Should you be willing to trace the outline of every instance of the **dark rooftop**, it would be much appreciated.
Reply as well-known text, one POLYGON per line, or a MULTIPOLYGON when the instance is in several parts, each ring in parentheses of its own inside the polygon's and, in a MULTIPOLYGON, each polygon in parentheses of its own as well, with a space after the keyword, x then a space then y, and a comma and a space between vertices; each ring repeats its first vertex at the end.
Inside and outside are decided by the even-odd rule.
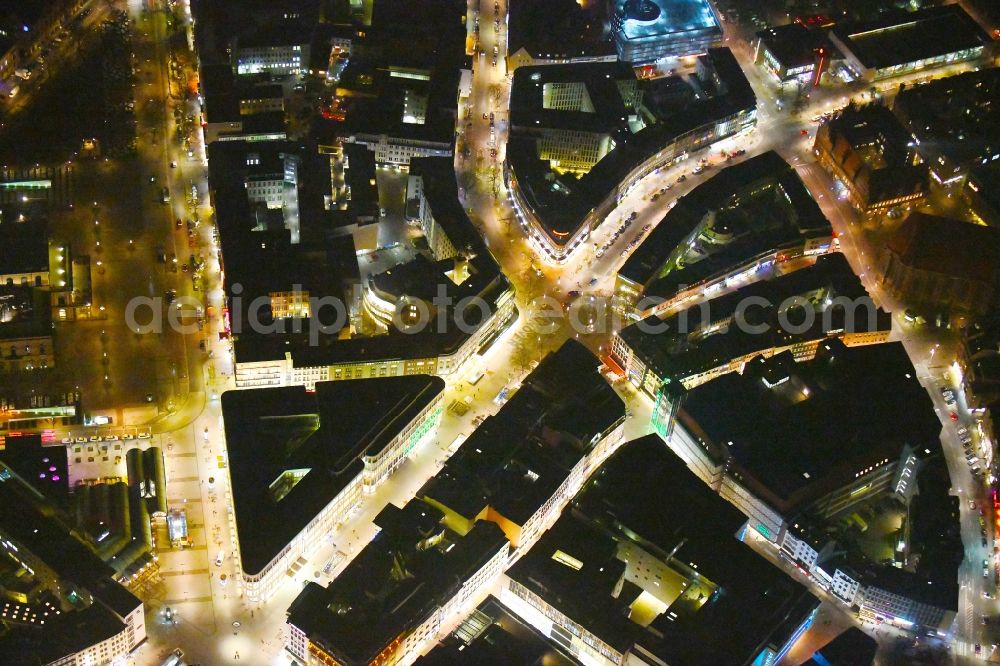
MULTIPOLYGON (((985 163, 1000 152, 1000 106, 995 101, 1000 95, 1000 68, 988 68, 978 71, 970 71, 900 90, 894 101, 893 110, 919 142, 919 151, 932 170, 938 172, 944 170, 937 160, 942 155, 954 162, 954 169, 985 163)), ((955 174, 940 172, 940 180, 948 181, 955 174)))
POLYGON ((850 627, 831 641, 815 652, 812 658, 802 666, 872 666, 879 645, 876 640, 857 627, 850 627))
POLYGON ((0 275, 48 271, 49 267, 47 224, 42 220, 21 223, 12 221, 0 223, 0 275))
POLYGON ((92 544, 86 544, 74 536, 67 523, 61 520, 58 513, 8 468, 0 466, 0 529, 13 540, 30 551, 64 580, 73 583, 93 596, 94 603, 80 610, 70 610, 48 620, 43 627, 20 626, 0 636, 0 652, 12 663, 48 663, 56 661, 122 631, 124 627, 123 618, 143 603, 130 592, 110 578, 115 571, 98 557, 92 544))
POLYGON ((747 664, 791 622, 799 622, 819 603, 806 589, 752 551, 737 538, 747 518, 694 475, 657 435, 650 435, 624 445, 596 473, 553 527, 508 571, 508 576, 544 598, 548 603, 623 653, 636 643, 669 664, 747 664), (638 548, 665 564, 672 574, 656 586, 643 577, 652 573, 632 571, 638 548), (661 598, 667 609, 650 620, 647 628, 628 618, 643 615, 629 606, 643 594, 661 598), (559 551, 582 566, 567 566, 567 558, 554 559, 559 551), (623 576, 625 581, 615 597, 616 584, 623 576))
MULTIPOLYGON (((523 134, 513 130, 507 148, 507 165, 519 181, 517 185, 554 243, 567 243, 590 211, 610 195, 633 169, 678 137, 707 123, 756 106, 756 98, 742 70, 730 51, 725 48, 713 48, 699 61, 710 70, 702 86, 709 94, 675 106, 671 114, 633 134, 617 132, 615 148, 606 155, 585 175, 579 178, 563 177, 563 188, 552 189, 552 181, 556 176, 547 163, 539 159, 536 138, 528 128, 523 134), (717 88, 715 81, 722 83, 717 88)), ((650 86, 663 86, 663 82, 653 81, 650 86)), ((520 68, 515 73, 516 79, 525 68, 520 68)), ((589 66, 605 67, 604 63, 589 66)))
MULTIPOLYGON (((836 144, 839 138, 848 143, 856 153, 849 158, 846 168, 851 171, 860 170, 866 166, 870 171, 868 186, 868 200, 873 203, 926 190, 928 170, 927 164, 915 163, 914 143, 911 135, 889 109, 879 104, 860 106, 849 104, 824 125, 820 131, 828 132, 832 143, 836 144)), ((840 160, 840 147, 834 147, 840 160)))
POLYGON ((320 121, 317 130, 323 135, 386 134, 392 137, 452 144, 457 106, 457 89, 461 69, 469 67, 465 53, 466 33, 462 19, 467 8, 460 0, 417 0, 404 3, 374 2, 371 25, 362 31, 364 35, 352 49, 352 54, 338 81, 338 93, 345 116, 343 120, 320 121))
POLYGON ((898 12, 890 13, 875 21, 859 24, 841 24, 833 28, 833 32, 866 68, 879 69, 935 57, 987 44, 991 40, 958 3, 937 7, 931 7, 912 12, 898 12))
POLYGON ((535 628, 525 623, 495 597, 491 596, 480 605, 459 629, 438 644, 432 651, 416 660, 415 666, 450 666, 455 664, 500 665, 572 666, 578 662, 566 655, 566 649, 543 635, 535 628), (483 623, 489 623, 481 633, 472 635, 483 623))
POLYGON ((918 211, 911 214, 903 224, 892 234, 887 243, 887 250, 897 256, 902 263, 912 268, 970 281, 995 284, 1000 274, 1000 230, 966 222, 927 214, 918 211))
POLYGON ((410 500, 402 510, 389 503, 376 519, 380 531, 327 588, 309 582, 288 609, 288 622, 302 630, 309 639, 346 666, 368 664, 396 638, 416 628, 431 612, 451 598, 468 578, 508 544, 501 530, 492 522, 480 521, 463 537, 441 526, 441 512, 417 500, 410 500))
POLYGON ((678 419, 690 432, 703 439, 719 459, 730 459, 761 487, 755 488, 784 513, 795 507, 802 509, 811 501, 838 488, 854 477, 857 470, 882 462, 884 458, 896 459, 908 445, 922 458, 939 451, 941 426, 925 389, 919 383, 916 371, 900 342, 847 348, 837 339, 821 342, 815 359, 791 365, 789 352, 765 361, 761 356, 747 364, 743 374, 728 374, 689 390, 678 419), (777 376, 764 375, 769 367, 785 362, 777 376))
POLYGON ((819 30, 811 30, 800 23, 794 22, 789 24, 771 27, 756 33, 757 37, 782 66, 789 69, 809 65, 815 62, 816 58, 815 50, 821 47, 829 48, 825 33, 819 30))
POLYGON ((599 361, 580 343, 570 339, 542 361, 497 413, 487 418, 462 445, 436 476, 426 483, 416 496, 433 499, 468 519, 476 516, 487 505, 518 525, 530 518, 553 494, 575 465, 594 445, 596 439, 624 420, 625 409, 621 399, 598 372, 599 361))
POLYGON ((618 270, 618 275, 646 288, 664 278, 667 282, 658 286, 660 295, 673 296, 679 284, 694 284, 711 275, 727 271, 768 249, 778 249, 787 244, 804 242, 806 238, 831 234, 830 225, 794 169, 775 152, 770 151, 723 170, 681 198, 618 270), (686 268, 677 268, 675 259, 682 243, 704 226, 706 214, 712 211, 730 211, 742 214, 747 220, 744 227, 751 242, 736 243, 731 251, 688 263, 686 268), (767 192, 760 188, 767 184, 767 192))
POLYGON ((364 468, 361 456, 379 451, 445 388, 443 379, 421 375, 317 383, 315 393, 308 393, 303 386, 228 391, 221 396, 229 454, 230 472, 243 569, 252 574, 262 569, 297 534, 364 468), (279 483, 284 473, 308 469, 304 477, 279 483))
POLYGON ((1000 216, 1000 160, 993 160, 989 164, 975 168, 971 172, 966 187, 971 188, 975 187, 976 194, 992 209, 994 216, 1000 216))
POLYGON ((636 77, 631 67, 621 62, 527 66, 518 68, 514 73, 511 90, 510 121, 513 131, 532 133, 538 129, 556 128, 566 130, 610 134, 626 130, 628 117, 636 111, 627 105, 621 87, 623 83, 636 83, 636 77), (589 103, 579 110, 571 110, 547 105, 548 87, 565 84, 582 86, 589 103))
POLYGON ((680 381, 750 354, 772 348, 829 337, 842 330, 853 333, 891 330, 891 315, 880 309, 874 310, 874 317, 869 317, 866 307, 859 307, 851 318, 838 299, 848 299, 851 304, 861 303, 860 299, 867 299, 867 293, 841 253, 820 256, 814 265, 768 280, 759 281, 708 302, 706 317, 702 305, 694 305, 662 321, 652 317, 643 324, 634 324, 622 329, 620 336, 639 358, 660 377, 680 381), (784 312, 789 322, 798 325, 806 315, 786 311, 790 299, 805 299, 815 305, 813 324, 803 328, 780 325, 779 312, 784 312), (739 311, 749 326, 731 325, 730 319, 739 311), (741 304, 755 302, 754 307, 740 311, 741 304), (767 330, 753 330, 762 324, 767 330))
MULTIPOLYGON (((302 242, 294 246, 283 228, 263 229, 258 225, 244 187, 245 155, 254 150, 255 142, 214 142, 210 147, 210 174, 224 260, 228 295, 235 284, 242 285, 241 322, 249 321, 246 311, 256 296, 278 291, 289 291, 296 284, 313 296, 343 297, 347 286, 357 283, 358 267, 334 232, 335 220, 321 211, 308 215, 301 208, 316 196, 317 187, 308 185, 309 177, 326 173, 325 188, 329 191, 329 165, 300 170, 300 178, 306 181, 300 189, 300 223, 302 227, 302 242), (269 266, 267 271, 258 270, 263 265, 269 266)), ((310 367, 351 361, 419 359, 454 353, 485 320, 479 307, 464 310, 466 327, 455 326, 451 319, 442 331, 437 318, 422 332, 341 339, 337 335, 319 334, 318 343, 310 336, 313 319, 300 319, 300 332, 287 325, 281 333, 256 333, 246 326, 233 345, 238 362, 281 359, 291 352, 294 367, 310 367)), ((461 254, 470 256, 468 277, 453 289, 456 296, 476 295, 493 308, 510 285, 458 199, 458 187, 452 159, 446 156, 414 159, 409 173, 423 176, 425 193, 438 223, 461 254)), ((366 162, 359 165, 352 161, 350 170, 360 169, 365 176, 366 162)), ((322 324, 328 325, 333 316, 326 312, 321 313, 322 324)), ((305 160, 311 151, 304 147, 295 151, 305 160)), ((289 142, 272 142, 283 147, 289 142)))
POLYGON ((534 58, 561 58, 614 55, 616 49, 605 29, 606 18, 603 3, 579 3, 575 0, 522 0, 509 4, 508 33, 509 37, 508 52, 513 57, 522 47, 534 58))

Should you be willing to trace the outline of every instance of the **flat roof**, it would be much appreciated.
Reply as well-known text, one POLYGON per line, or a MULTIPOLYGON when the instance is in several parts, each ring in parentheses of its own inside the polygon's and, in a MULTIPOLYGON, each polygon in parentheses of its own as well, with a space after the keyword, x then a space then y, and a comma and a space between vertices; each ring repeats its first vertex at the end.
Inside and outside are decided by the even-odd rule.
MULTIPOLYGON (((814 264, 768 280, 761 280, 702 304, 696 304, 661 321, 655 317, 626 327, 618 334, 642 362, 660 377, 681 380, 762 350, 835 336, 841 330, 853 333, 891 331, 891 314, 879 308, 871 319, 865 307, 859 307, 853 317, 848 317, 840 299, 847 299, 852 305, 869 296, 841 253, 818 257, 814 264), (805 299, 815 304, 813 325, 803 328, 780 325, 779 312, 790 303, 791 299, 805 299), (766 326, 767 330, 759 331, 730 324, 730 320, 739 311, 750 326, 766 326), (754 306, 739 310, 750 301, 754 306)), ((785 312, 789 322, 796 325, 804 321, 798 314, 785 312)))
POLYGON ((467 580, 508 544, 503 532, 491 521, 478 521, 464 537, 443 527, 440 512, 418 500, 411 500, 402 509, 390 504, 375 519, 381 530, 325 589, 310 581, 288 608, 288 622, 303 631, 310 640, 343 664, 366 664, 372 661, 396 638, 416 628, 428 615, 453 597, 467 580))
POLYGON ((816 59, 815 50, 822 46, 828 46, 828 41, 824 32, 820 30, 811 30, 798 21, 785 25, 769 27, 756 33, 757 37, 776 60, 787 69, 813 64, 816 59))
POLYGON ((47 619, 44 625, 32 626, 18 625, 0 637, 0 653, 21 663, 48 663, 79 651, 123 631, 125 627, 123 618, 143 604, 132 593, 112 580, 114 570, 97 556, 94 544, 84 543, 74 535, 68 522, 62 522, 61 515, 21 479, 5 468, 0 470, 0 530, 52 569, 59 578, 76 585, 92 594, 95 602, 83 609, 67 611, 47 619))
POLYGON ((958 571, 964 559, 964 549, 961 533, 960 506, 961 499, 951 492, 952 486, 948 468, 943 456, 937 456, 925 462, 917 476, 918 491, 910 500, 909 553, 911 561, 915 561, 914 573, 920 582, 906 595, 945 610, 958 611, 959 590, 958 571))
POLYGON ((959 3, 937 7, 931 7, 911 12, 891 12, 876 21, 864 23, 846 23, 835 26, 832 32, 840 41, 867 69, 880 69, 945 55, 986 45, 992 40, 965 11, 959 3))
POLYGON ((821 341, 815 360, 792 363, 788 352, 766 360, 759 356, 747 364, 742 374, 730 373, 689 390, 678 415, 678 422, 706 443, 717 458, 730 460, 753 479, 746 481, 785 512, 800 508, 852 480, 858 470, 881 463, 885 457, 895 461, 908 446, 922 459, 939 451, 941 426, 929 397, 901 343, 895 342, 847 348, 837 339, 821 341))
POLYGON ((41 287, 0 284, 0 312, 3 316, 0 320, 0 340, 28 337, 45 337, 53 335, 51 319, 51 293, 46 287, 41 287))
POLYGON ((802 666, 872 666, 878 648, 878 644, 875 638, 869 636, 859 628, 852 626, 841 633, 831 641, 815 652, 809 661, 805 662, 802 666))
POLYGON ((943 155, 953 160, 956 173, 963 167, 978 165, 1000 153, 1000 106, 995 101, 1000 95, 1000 68, 994 67, 963 73, 905 88, 896 95, 893 105, 893 111, 919 141, 918 150, 932 170, 940 172, 941 180, 948 180, 955 174, 943 171, 943 166, 937 162, 937 157, 943 155))
POLYGON ((496 414, 487 418, 467 439, 436 476, 426 483, 416 496, 435 500, 467 518, 472 518, 488 505, 508 519, 520 525, 529 518, 550 498, 572 469, 594 444, 595 437, 604 433, 625 418, 624 403, 599 372, 599 361, 585 346, 571 339, 545 358, 530 374, 496 414))
POLYGON ((25 222, 7 221, 0 224, 0 275, 34 272, 45 272, 49 270, 48 238, 48 226, 44 220, 38 218, 25 222))
POLYGON ((614 9, 614 21, 618 24, 616 35, 618 39, 627 41, 652 39, 666 37, 680 37, 690 33, 709 31, 722 32, 709 0, 615 0, 614 9))
POLYGON ((525 623, 494 596, 489 596, 456 631, 441 641, 427 654, 417 658, 413 666, 451 666, 458 663, 487 664, 527 664, 551 666, 572 666, 579 663, 567 654, 568 650, 542 634, 535 628, 525 623), (482 629, 480 633, 471 633, 482 629))
POLYGON ((465 53, 467 35, 462 18, 468 8, 463 2, 421 0, 408 3, 374 2, 371 25, 363 28, 337 84, 337 92, 347 116, 341 121, 319 119, 318 132, 337 136, 387 134, 393 137, 453 145, 457 102, 457 90, 462 68, 472 68, 465 53), (423 117, 413 112, 412 108, 421 108, 423 117))
POLYGON ((621 88, 621 83, 637 83, 635 72, 625 62, 600 62, 545 65, 521 67, 514 71, 510 99, 510 123, 516 133, 526 132, 533 135, 540 130, 557 129, 610 135, 620 131, 627 131, 629 116, 637 112, 626 105, 621 88), (546 106, 546 95, 551 86, 580 85, 590 104, 578 111, 546 106))
MULTIPOLYGON (((579 3, 575 0, 523 0, 508 5, 508 53, 513 56, 523 47, 533 58, 566 58, 596 56, 610 56, 615 54, 615 46, 605 28, 606 18, 605 3, 579 3)), ((484 11, 480 16, 481 30, 487 29, 490 12, 484 11)))
POLYGON ((572 506, 506 574, 543 598, 546 602, 622 653, 637 644, 668 664, 738 664, 751 662, 760 649, 797 617, 799 623, 819 602, 807 589, 755 553, 738 539, 747 517, 696 477, 657 435, 649 435, 625 444, 601 467, 572 501, 572 506), (628 618, 640 616, 639 606, 652 596, 662 604, 644 626, 628 618), (666 565, 632 572, 641 550, 666 565), (654 575, 661 585, 650 582, 654 575), (669 579, 660 575, 669 570, 669 579))
POLYGON ((971 171, 968 182, 966 187, 970 189, 975 185, 977 195, 985 201, 995 215, 1000 215, 1000 160, 993 160, 989 164, 975 168, 971 171))
MULTIPOLYGON (((276 332, 256 332, 246 325, 254 298, 275 292, 290 291, 296 284, 311 296, 331 296, 349 300, 350 288, 360 280, 356 257, 352 258, 342 238, 330 237, 334 219, 322 207, 322 193, 330 188, 328 156, 314 154, 315 146, 283 141, 268 142, 228 141, 209 145, 209 169, 225 271, 227 296, 234 323, 238 317, 244 328, 233 341, 237 363, 283 359, 290 352, 295 368, 374 360, 421 359, 454 353, 486 321, 479 307, 465 308, 465 327, 459 327, 450 318, 442 331, 435 316, 430 326, 415 335, 402 333, 346 339, 321 331, 317 342, 311 336, 312 319, 300 319, 276 332), (300 243, 292 244, 289 232, 277 221, 262 224, 244 189, 247 156, 275 151, 293 153, 300 161, 299 175, 300 243), (239 308, 233 298, 232 287, 241 285, 239 308)), ((452 289, 456 297, 478 296, 492 308, 511 286, 460 202, 453 161, 449 156, 414 159, 409 173, 423 177, 425 194, 435 219, 459 252, 469 257, 469 277, 452 289)), ((356 178, 374 178, 367 170, 369 152, 362 146, 347 150, 356 178)), ((325 326, 333 321, 332 312, 321 312, 320 318, 325 326)))
POLYGON ((618 275, 646 288, 658 280, 668 280, 659 289, 665 295, 673 295, 679 284, 693 284, 706 277, 739 265, 771 247, 777 249, 790 242, 802 242, 808 237, 831 234, 831 226, 793 168, 774 151, 769 151, 721 170, 713 177, 677 200, 675 204, 619 269, 618 275), (730 252, 719 252, 717 258, 708 257, 679 269, 670 265, 680 245, 705 224, 705 215, 713 211, 724 211, 741 214, 747 221, 740 227, 748 231, 758 231, 759 237, 755 242, 737 243, 730 252), (772 224, 760 224, 764 213, 772 215, 772 224))
MULTIPOLYGON (((537 139, 530 130, 520 133, 514 129, 508 142, 505 166, 517 180, 518 187, 554 244, 566 244, 579 228, 589 212, 615 191, 633 169, 685 133, 744 110, 755 109, 756 98, 741 68, 728 48, 712 48, 698 61, 709 70, 705 80, 701 82, 704 94, 671 108, 671 114, 633 134, 617 132, 615 148, 601 159, 587 174, 579 178, 558 176, 538 157, 537 139), (551 181, 554 177, 565 185, 554 192, 551 181)), ((650 85, 663 86, 662 82, 640 82, 640 88, 650 85)))
POLYGON ((228 391, 221 396, 229 458, 230 474, 243 569, 250 574, 262 570, 364 467, 362 456, 376 454, 444 390, 444 381, 436 376, 418 375, 317 383, 313 394, 298 386, 228 391), (298 481, 291 477, 308 470, 298 481))

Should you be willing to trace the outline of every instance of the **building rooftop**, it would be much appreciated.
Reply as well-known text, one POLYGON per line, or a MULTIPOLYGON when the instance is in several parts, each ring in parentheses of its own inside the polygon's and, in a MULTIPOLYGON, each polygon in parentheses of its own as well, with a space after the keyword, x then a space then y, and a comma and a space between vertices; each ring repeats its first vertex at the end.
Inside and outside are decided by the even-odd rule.
MULTIPOLYGON (((425 493, 443 501, 451 478, 466 483, 476 479, 488 502, 513 520, 525 520, 540 506, 539 498, 548 498, 573 466, 592 444, 595 436, 607 432, 624 418, 624 407, 621 400, 598 372, 598 361, 586 348, 574 341, 569 341, 542 361, 498 413, 488 419, 470 436, 437 477, 424 488, 425 493), (527 482, 525 478, 517 479, 527 469, 534 469, 540 477, 527 482)), ((443 502, 453 508, 468 503, 469 508, 484 498, 470 493, 468 497, 443 502)))
MULTIPOLYGON (((357 261, 346 248, 347 238, 333 235, 337 211, 322 211, 322 192, 330 193, 329 156, 310 157, 312 151, 306 146, 294 148, 301 160, 299 194, 301 242, 293 245, 288 231, 277 222, 262 225, 257 210, 249 204, 244 185, 246 155, 259 150, 260 142, 227 141, 210 144, 210 181, 213 188, 232 322, 239 316, 243 329, 233 342, 237 362, 276 360, 291 354, 294 367, 312 367, 353 361, 423 359, 454 353, 486 320, 480 307, 465 308, 465 327, 458 326, 451 317, 442 330, 437 316, 422 332, 343 338, 322 329, 317 337, 314 318, 297 319, 277 332, 257 332, 246 324, 254 298, 276 292, 289 292, 297 285, 311 296, 331 296, 351 303, 351 288, 359 279, 357 261), (241 285, 238 304, 233 298, 232 287, 241 285), (309 167, 312 158, 320 161, 309 167)), ((493 309, 511 287, 458 199, 458 187, 451 157, 432 157, 414 159, 409 173, 424 176, 424 193, 433 209, 435 219, 461 253, 468 257, 468 275, 460 285, 451 284, 448 291, 458 297, 477 296, 493 309)), ((348 172, 354 171, 365 186, 375 174, 366 172, 368 152, 345 151, 352 162, 348 172)), ((405 275, 428 262, 420 259, 409 268, 392 269, 395 275, 405 275)), ((434 283, 413 285, 423 293, 441 281, 443 275, 436 273, 434 283)), ((334 315, 329 308, 320 313, 321 324, 330 326, 334 315)), ((267 142, 286 149, 292 142, 267 142)), ((269 323, 266 307, 260 318, 269 323)), ((377 279, 392 282, 390 274, 377 279)))
POLYGON ((839 159, 843 149, 839 144, 844 141, 855 153, 846 161, 845 168, 854 173, 866 167, 870 170, 868 186, 868 202, 877 202, 912 193, 921 189, 926 189, 928 168, 926 164, 915 163, 915 146, 912 136, 889 109, 879 104, 860 106, 850 104, 841 110, 821 128, 819 132, 827 132, 839 159))
POLYGON ((627 42, 667 37, 681 37, 689 33, 704 31, 716 31, 721 36, 721 28, 710 3, 706 0, 615 0, 613 5, 614 21, 616 28, 616 39, 627 42))
POLYGON ((979 225, 932 215, 917 211, 911 214, 887 241, 887 250, 894 255, 904 264, 912 268, 969 281, 995 283, 1000 275, 1000 230, 979 225))
MULTIPOLYGON (((513 55, 523 48, 534 58, 573 58, 614 55, 615 47, 605 29, 606 17, 603 3, 579 3, 575 0, 524 0, 509 4, 508 30, 508 54, 513 55)), ((481 14, 481 31, 489 23, 485 19, 492 15, 488 11, 481 14)))
POLYGON ((434 220, 442 229, 458 251, 484 258, 481 270, 494 272, 500 275, 500 268, 468 214, 459 197, 459 188, 454 162, 451 158, 433 157, 410 158, 410 176, 421 176, 423 183, 423 194, 433 213, 434 220), (492 267, 486 264, 487 259, 491 262, 492 267))
POLYGON ((618 271, 619 276, 645 288, 655 285, 658 295, 672 296, 681 284, 691 285, 713 275, 726 272, 769 250, 777 250, 787 245, 802 244, 806 238, 831 235, 831 227, 794 169, 775 152, 769 151, 723 170, 678 200, 618 271), (719 235, 733 237, 730 243, 705 245, 705 252, 692 256, 685 246, 718 219, 720 223, 719 235))
POLYGON ((951 493, 951 482, 946 462, 941 455, 927 461, 920 470, 917 478, 918 492, 913 495, 910 503, 908 560, 914 563, 913 572, 917 579, 916 589, 906 595, 945 610, 957 611, 959 592, 958 570, 964 558, 959 510, 960 498, 951 493))
POLYGON ((486 418, 437 474, 417 493, 418 497, 431 498, 467 518, 473 518, 487 505, 520 526, 545 503, 599 438, 623 421, 625 413, 624 403, 598 372, 599 360, 580 343, 570 340, 544 359, 528 376, 497 414, 486 418))
POLYGON ((866 68, 879 69, 918 61, 983 46, 991 40, 959 4, 950 4, 939 7, 931 7, 911 12, 891 12, 876 21, 858 24, 844 23, 833 28, 833 33, 860 62, 866 68))
POLYGON ((785 25, 770 27, 755 34, 761 42, 783 67, 790 69, 810 65, 816 61, 816 50, 821 47, 829 48, 829 43, 823 31, 819 30, 811 30, 801 23, 795 22, 785 25))
POLYGON ((251 574, 259 571, 362 471, 364 455, 375 455, 444 390, 444 381, 436 377, 422 375, 316 383, 315 394, 300 386, 228 391, 221 397, 229 457, 230 473, 243 570, 251 574))
POLYGON ((0 464, 0 532, 44 562, 60 579, 79 587, 80 593, 65 597, 79 607, 56 614, 35 626, 13 625, 0 638, 0 653, 15 663, 51 663, 110 637, 124 630, 123 618, 143 604, 130 592, 111 579, 115 571, 97 556, 93 544, 86 544, 74 536, 67 522, 63 522, 56 510, 6 466, 0 464), (84 592, 88 592, 94 603, 85 598, 84 592))
POLYGON ((872 666, 879 645, 876 640, 857 627, 850 627, 814 653, 810 660, 806 661, 802 666, 872 666))
POLYGON ((894 99, 893 110, 919 143, 918 150, 940 182, 948 181, 965 167, 982 165, 1000 153, 1000 106, 995 101, 1000 95, 1000 68, 988 68, 959 74, 901 90, 894 99), (942 156, 950 160, 948 172, 937 160, 942 156))
POLYGON ((387 134, 392 137, 451 144, 454 140, 454 125, 457 112, 457 90, 461 69, 470 67, 465 51, 466 33, 462 19, 467 9, 465 4, 457 0, 421 0, 407 3, 374 2, 371 24, 362 30, 337 84, 337 94, 343 114, 342 119, 322 121, 318 129, 321 134, 338 136, 387 134))
POLYGON ((566 654, 566 649, 540 633, 537 629, 526 624, 495 597, 489 596, 455 632, 440 642, 427 654, 417 659, 414 666, 450 666, 461 663, 485 664, 533 664, 549 666, 571 666, 578 663, 566 654))
POLYGON ((768 280, 762 280, 707 302, 707 306, 694 305, 662 321, 652 316, 645 322, 624 327, 619 335, 640 359, 660 377, 681 381, 754 353, 834 336, 841 331, 859 333, 891 330, 891 315, 876 307, 841 253, 818 257, 814 265, 768 280), (807 314, 787 312, 791 299, 804 299, 814 305, 812 325, 799 327, 807 314), (791 326, 782 326, 778 312, 785 312, 791 326), (842 303, 844 299, 857 308, 850 315, 842 303), (738 312, 748 326, 730 321, 738 312), (767 330, 756 330, 763 325, 767 330))
POLYGON ((53 335, 51 319, 51 292, 44 288, 0 285, 0 340, 30 337, 44 337, 53 335))
POLYGON ((37 272, 45 272, 49 270, 48 238, 47 223, 40 219, 36 219, 26 222, 5 219, 0 224, 0 275, 37 272))
POLYGON ((237 51, 247 49, 290 46, 297 45, 302 46, 310 43, 313 26, 317 23, 318 15, 302 16, 300 18, 269 22, 258 25, 255 29, 237 37, 234 44, 237 51))
POLYGON ((554 129, 587 132, 611 135, 628 129, 629 116, 637 113, 625 96, 624 85, 637 83, 635 73, 626 63, 618 62, 528 66, 519 68, 514 73, 511 90, 510 123, 515 132, 533 134, 539 130, 554 129), (558 93, 565 86, 580 89, 580 105, 575 109, 559 102, 558 93))
MULTIPOLYGON (((527 126, 522 133, 513 125, 506 153, 506 167, 517 180, 517 186, 553 242, 559 244, 568 243, 585 219, 587 214, 609 196, 636 167, 680 136, 706 124, 711 118, 721 119, 738 112, 755 108, 756 98, 738 63, 727 48, 712 49, 699 59, 709 72, 701 83, 703 95, 674 105, 657 106, 658 120, 633 134, 619 130, 615 136, 615 146, 582 177, 559 176, 548 162, 539 159, 538 140, 534 130, 527 126)), ((639 83, 645 101, 647 93, 671 84, 662 80, 639 83)), ((515 81, 522 75, 522 67, 515 72, 515 81)), ((589 66, 604 67, 596 63, 589 66)))
POLYGON ((971 171, 966 187, 973 189, 992 211, 994 216, 1000 217, 1000 160, 993 160, 987 164, 976 167, 971 171))
POLYGON ((762 648, 787 630, 786 624, 800 622, 819 603, 809 592, 738 540, 747 518, 695 476, 654 434, 626 444, 599 469, 552 528, 506 574, 545 600, 548 604, 622 653, 637 644, 668 664, 742 664, 752 662, 762 648))
POLYGON ((503 532, 492 522, 479 520, 464 537, 442 526, 440 512, 418 500, 411 500, 401 509, 389 504, 374 520, 381 530, 325 589, 310 581, 288 609, 288 622, 303 631, 310 641, 347 666, 371 663, 387 645, 416 628, 428 615, 455 595, 464 581, 508 544, 503 532))
POLYGON ((940 451, 940 422, 901 342, 847 348, 837 339, 821 342, 815 359, 795 364, 789 351, 768 360, 758 357, 747 364, 742 374, 728 374, 689 390, 678 417, 687 430, 704 442, 711 455, 720 461, 728 459, 743 472, 744 483, 784 513, 801 508, 855 478, 858 470, 882 463, 884 458, 897 459, 905 447, 910 447, 920 459, 940 451))

